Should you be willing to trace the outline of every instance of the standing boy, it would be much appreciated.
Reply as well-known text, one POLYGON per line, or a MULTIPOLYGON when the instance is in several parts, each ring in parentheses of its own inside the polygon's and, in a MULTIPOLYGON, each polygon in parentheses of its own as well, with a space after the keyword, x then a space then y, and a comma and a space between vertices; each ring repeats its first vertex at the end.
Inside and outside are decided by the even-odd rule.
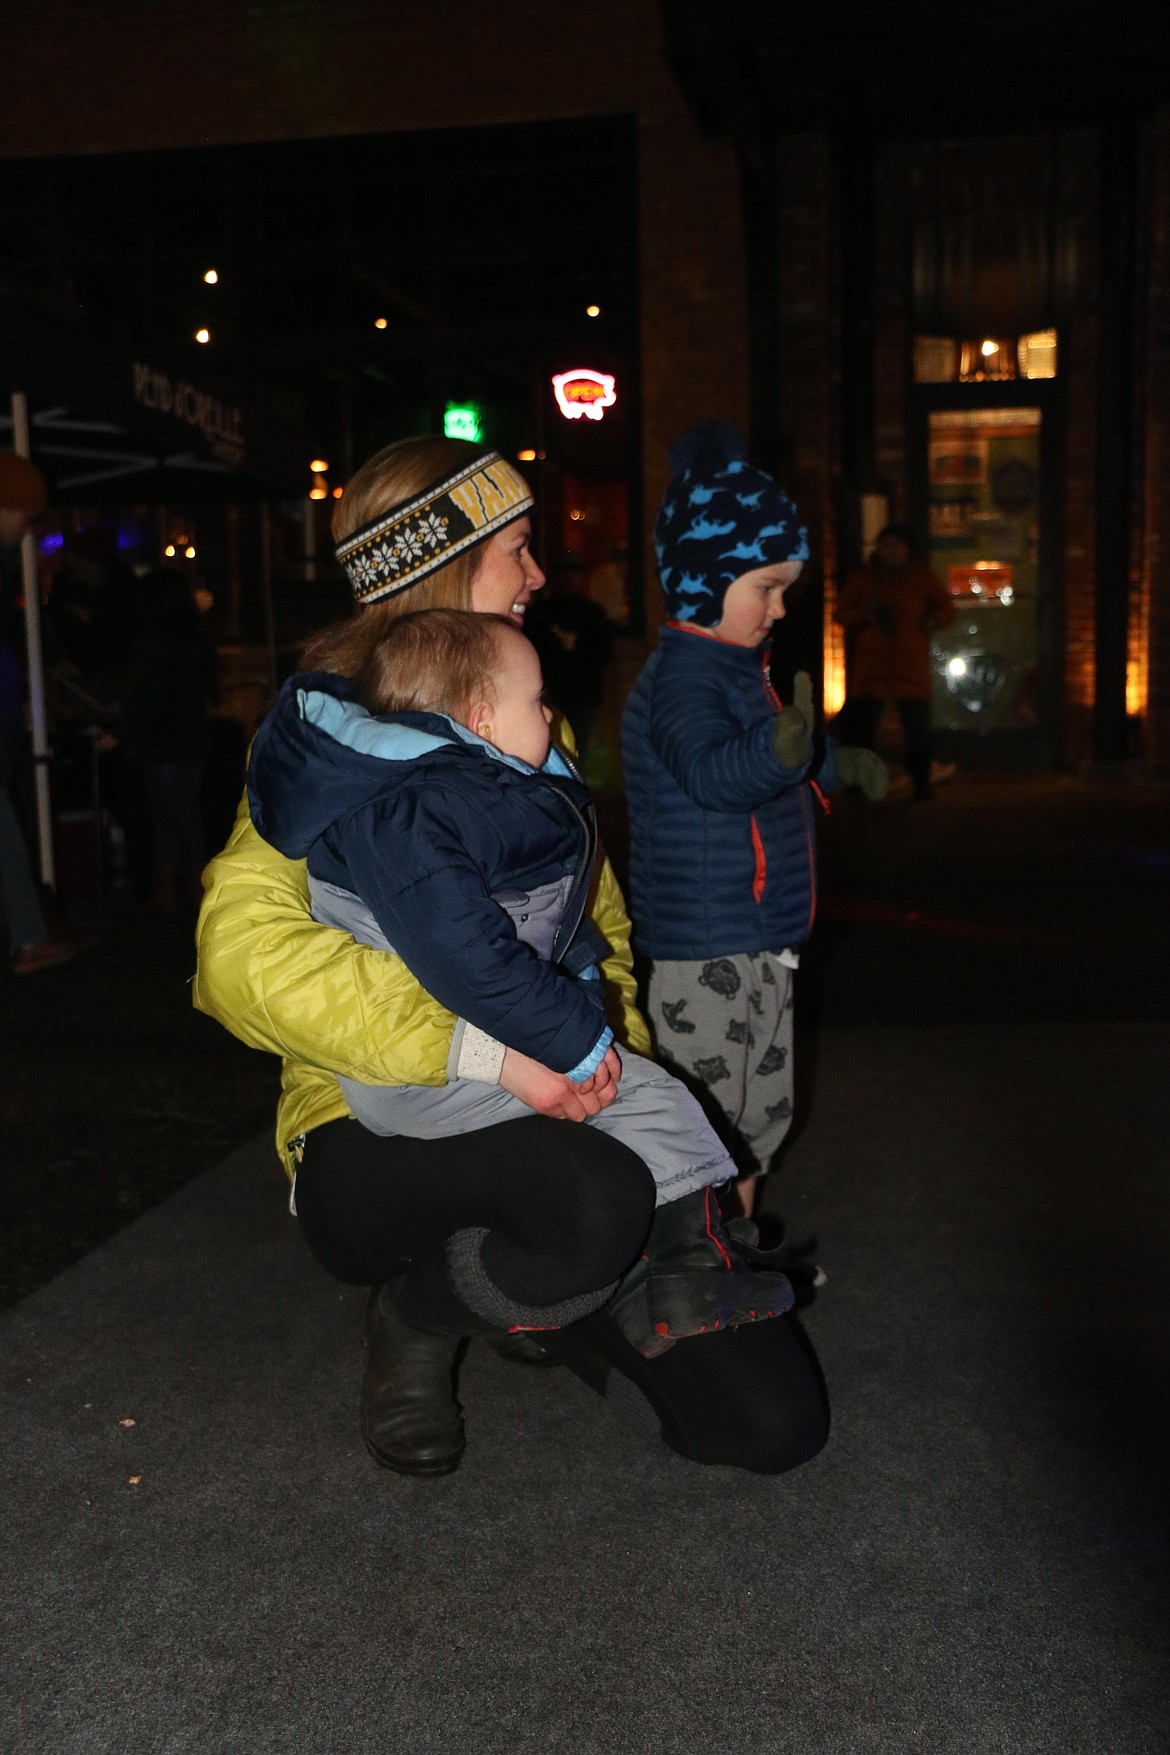
POLYGON ((754 1207, 756 1177, 767 1167, 792 1123, 793 974, 816 912, 815 813, 820 792, 851 783, 876 799, 887 789, 885 767, 871 751, 837 748, 815 730, 810 678, 797 675, 792 704, 782 706, 769 678, 770 633, 810 551, 796 507, 770 476, 747 463, 735 429, 708 422, 671 448, 672 476, 655 527, 656 553, 668 614, 662 637, 631 692, 623 717, 622 747, 631 829, 630 889, 636 941, 652 962, 648 1009, 660 1056, 717 1104, 745 1175, 738 1188, 745 1213, 754 1207))

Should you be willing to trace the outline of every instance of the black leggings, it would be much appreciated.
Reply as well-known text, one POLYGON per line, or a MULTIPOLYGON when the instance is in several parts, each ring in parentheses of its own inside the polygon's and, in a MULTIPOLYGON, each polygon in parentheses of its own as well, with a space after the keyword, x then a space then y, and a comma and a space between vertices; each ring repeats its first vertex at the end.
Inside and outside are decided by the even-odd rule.
POLYGON ((377 1136, 354 1121, 340 1120, 310 1131, 296 1181, 296 1209, 309 1248, 330 1274, 349 1283, 372 1284, 400 1276, 411 1266, 441 1257, 448 1237, 474 1226, 488 1230, 482 1249, 483 1266, 502 1291, 521 1305, 551 1305, 608 1285, 628 1269, 646 1238, 654 1208, 656 1186, 641 1159, 621 1142, 584 1125, 531 1116, 441 1140, 377 1136))
MULTIPOLYGON (((466 1226, 487 1227, 483 1264, 503 1290, 525 1303, 549 1303, 606 1285, 623 1272, 637 1254, 648 1230, 656 1195, 650 1174, 629 1148, 587 1126, 534 1116, 440 1141, 380 1138, 350 1120, 331 1123, 309 1132, 296 1184, 297 1212, 308 1246, 328 1272, 347 1283, 378 1284, 419 1262, 440 1257, 447 1237, 466 1226)), ((793 1318, 777 1319, 682 1342, 652 1361, 637 1355, 602 1312, 561 1332, 559 1349, 578 1374, 611 1399, 638 1402, 674 1448, 694 1461, 778 1474, 814 1456, 827 1437, 828 1413, 819 1372, 793 1318)))

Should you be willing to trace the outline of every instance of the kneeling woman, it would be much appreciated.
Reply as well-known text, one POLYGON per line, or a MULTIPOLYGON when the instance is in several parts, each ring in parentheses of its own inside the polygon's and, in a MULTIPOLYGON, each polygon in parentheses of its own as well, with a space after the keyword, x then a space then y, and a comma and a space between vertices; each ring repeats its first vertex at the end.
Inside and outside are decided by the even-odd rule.
MULTIPOLYGON (((641 1160, 618 1139, 580 1123, 609 1105, 615 1095, 604 1068, 584 1087, 465 1026, 423 991, 400 960, 312 920, 304 863, 285 859, 257 837, 244 807, 228 846, 207 872, 194 1001, 246 1041, 285 1058, 277 1134, 306 1241, 327 1270, 348 1282, 370 1284, 362 1432, 377 1461, 405 1473, 440 1474, 459 1464, 463 1427, 451 1384, 460 1337, 483 1331, 484 1289, 500 1328, 533 1324, 597 1387, 645 1398, 672 1446, 695 1459, 775 1472, 807 1458, 823 1443, 826 1416, 816 1376, 793 1334, 781 1320, 688 1340, 653 1360, 641 1357, 602 1307, 643 1247, 653 1252, 653 1183, 641 1160), (486 1075, 533 1112, 454 1139, 419 1139, 370 1133, 352 1120, 340 1084, 440 1086, 451 1076, 486 1075), (481 1239, 472 1269, 451 1242, 472 1232, 481 1239)), ((543 578, 529 551, 531 495, 521 477, 499 458, 457 441, 417 438, 379 452, 351 481, 334 517, 338 552, 355 588, 356 613, 309 644, 307 666, 353 678, 390 621, 409 610, 449 607, 504 615, 517 625, 543 578)), ((634 1001, 628 919, 611 869, 603 862, 591 903, 592 922, 610 949, 601 967, 611 1025, 620 1043, 645 1054, 650 1042, 634 1001)), ((703 1233, 675 1256, 705 1275, 724 1245, 703 1233)))

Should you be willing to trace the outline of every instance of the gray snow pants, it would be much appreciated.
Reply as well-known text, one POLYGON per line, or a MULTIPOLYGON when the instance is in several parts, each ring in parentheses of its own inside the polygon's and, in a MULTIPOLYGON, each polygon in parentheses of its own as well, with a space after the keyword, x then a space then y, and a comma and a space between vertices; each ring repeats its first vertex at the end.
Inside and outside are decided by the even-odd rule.
POLYGON ((693 1087, 703 1087, 724 1115, 733 1154, 746 1174, 764 1172, 791 1126, 793 1107, 793 996, 794 952, 740 954, 701 961, 655 961, 650 976, 648 1018, 661 1059, 693 1087))
MULTIPOLYGON (((737 1169, 697 1101, 672 1073, 629 1050, 618 1048, 623 1070, 615 1102, 585 1123, 620 1140, 641 1158, 654 1177, 659 1205, 733 1178, 737 1169)), ((500 1122, 532 1117, 536 1112, 501 1088, 467 1079, 454 1079, 444 1086, 373 1087, 345 1079, 339 1081, 352 1115, 373 1133, 435 1139, 494 1126, 500 1122)))

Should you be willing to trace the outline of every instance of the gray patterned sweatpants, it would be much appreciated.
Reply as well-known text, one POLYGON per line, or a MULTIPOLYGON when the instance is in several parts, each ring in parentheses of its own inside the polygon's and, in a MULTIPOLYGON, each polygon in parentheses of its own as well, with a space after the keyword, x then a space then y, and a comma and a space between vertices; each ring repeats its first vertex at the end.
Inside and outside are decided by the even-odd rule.
POLYGON ((794 952, 736 954, 702 961, 661 960, 652 964, 649 988, 649 1017, 660 1059, 695 1089, 701 1086, 726 1119, 728 1143, 743 1172, 765 1171, 791 1125, 793 1106, 793 992, 794 952))

